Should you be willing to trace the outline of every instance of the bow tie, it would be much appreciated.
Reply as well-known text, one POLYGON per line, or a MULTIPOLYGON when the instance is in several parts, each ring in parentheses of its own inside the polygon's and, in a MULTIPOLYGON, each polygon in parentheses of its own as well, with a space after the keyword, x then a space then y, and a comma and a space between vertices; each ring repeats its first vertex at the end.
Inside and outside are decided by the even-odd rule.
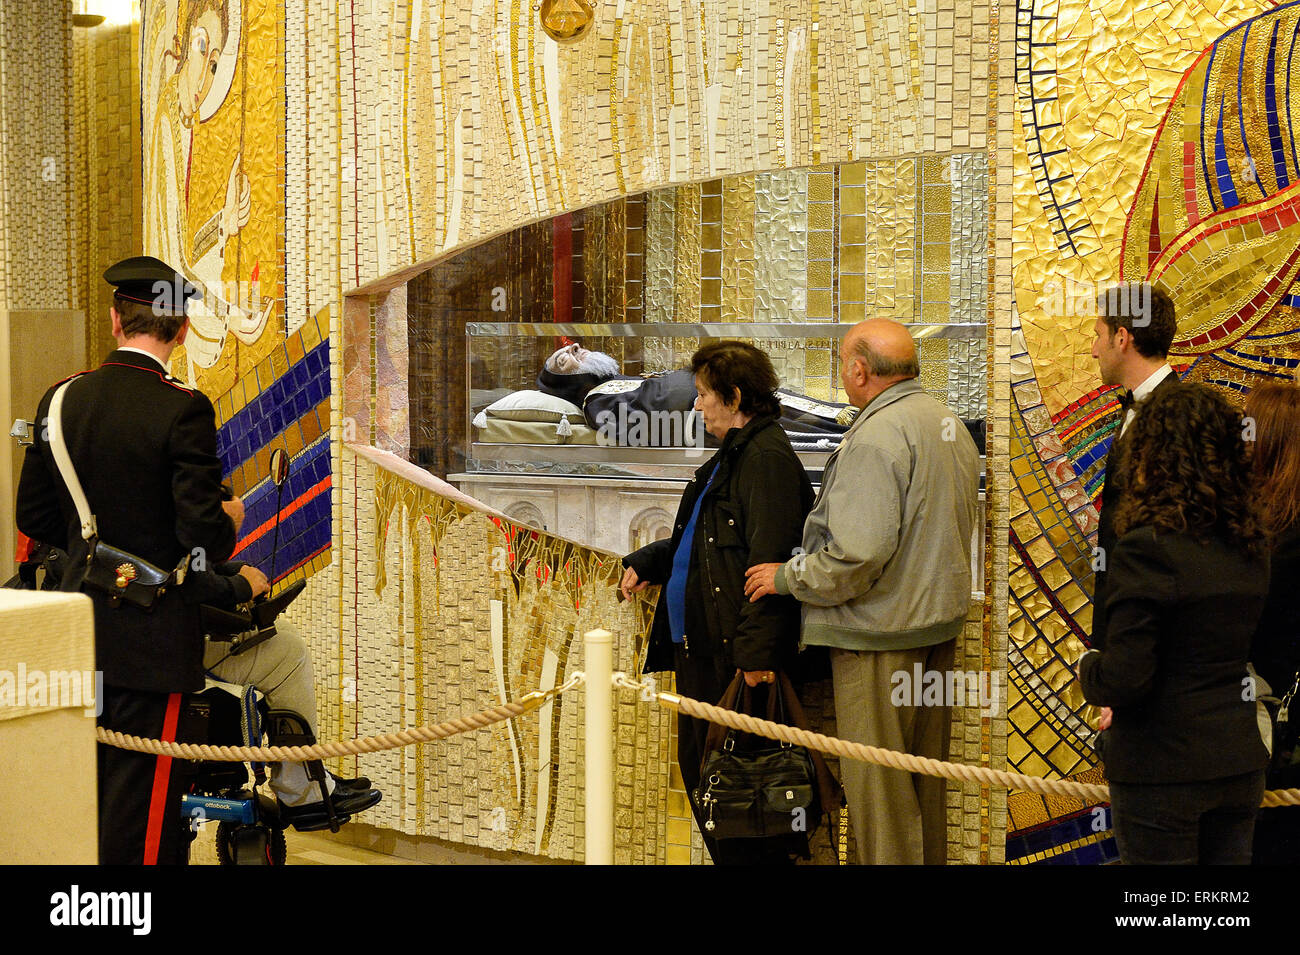
POLYGON ((1134 394, 1132 390, 1128 389, 1124 389, 1119 396, 1118 401, 1122 411, 1126 412, 1134 405, 1134 394))

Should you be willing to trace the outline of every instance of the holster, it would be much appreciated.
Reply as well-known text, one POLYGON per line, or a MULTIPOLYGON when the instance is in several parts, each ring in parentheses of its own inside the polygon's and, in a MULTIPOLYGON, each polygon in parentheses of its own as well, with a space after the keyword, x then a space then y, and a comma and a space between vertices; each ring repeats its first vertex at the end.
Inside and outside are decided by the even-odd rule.
POLYGON ((184 558, 176 570, 168 571, 128 552, 96 540, 87 557, 87 568, 82 584, 108 597, 109 606, 116 607, 124 600, 141 609, 150 611, 169 586, 176 582, 185 562, 184 558))

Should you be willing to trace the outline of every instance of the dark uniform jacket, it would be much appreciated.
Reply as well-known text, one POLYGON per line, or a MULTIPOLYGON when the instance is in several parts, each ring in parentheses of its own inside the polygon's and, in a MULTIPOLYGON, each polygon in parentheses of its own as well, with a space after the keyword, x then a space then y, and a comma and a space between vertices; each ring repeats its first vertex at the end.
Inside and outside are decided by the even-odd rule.
MULTIPOLYGON (((686 590, 686 649, 689 654, 727 658, 728 665, 745 670, 786 669, 796 654, 800 622, 799 604, 793 598, 771 594, 752 604, 744 594, 745 569, 758 563, 787 561, 800 542, 804 521, 814 498, 809 478, 775 417, 761 417, 730 431, 715 455, 697 471, 684 492, 671 538, 654 542, 624 558, 624 564, 635 569, 639 578, 652 584, 665 584, 672 570, 673 557, 697 499, 716 466, 717 472, 702 504, 695 530, 686 590)), ((666 587, 659 597, 644 672, 674 669, 666 587)))
MULTIPOLYGON (((1123 477, 1118 472, 1122 452, 1120 430, 1123 426, 1124 411, 1121 415, 1107 456, 1102 488, 1098 527, 1098 546, 1105 561, 1094 574, 1092 648, 1101 649, 1106 634, 1107 593, 1111 558, 1116 544, 1115 521, 1118 504, 1125 492, 1123 477)), ((1176 386, 1179 382, 1177 374, 1172 371, 1155 386, 1150 395, 1135 407, 1135 416, 1141 413, 1141 404, 1153 397, 1164 388, 1176 386)))
POLYGON ((1103 651, 1086 653, 1080 662, 1080 683, 1087 702, 1114 708, 1111 728, 1101 734, 1099 748, 1109 780, 1122 783, 1177 783, 1215 780, 1264 769, 1268 756, 1258 728, 1255 700, 1246 665, 1269 586, 1269 557, 1250 558, 1234 546, 1213 537, 1204 543, 1190 536, 1141 527, 1131 530, 1116 545, 1112 555, 1108 622, 1103 651))
MULTIPOLYGON (((142 354, 117 350, 98 369, 74 380, 63 398, 63 428, 69 454, 97 523, 100 540, 170 570, 184 557, 200 547, 209 567, 230 556, 235 544, 234 525, 221 506, 221 466, 216 454, 215 414, 207 397, 165 374, 156 362, 142 354)), ((138 609, 125 604, 115 609, 96 597, 96 663, 109 686, 157 692, 201 690, 203 644, 196 601, 187 600, 174 630, 158 634, 138 609)), ((71 557, 62 589, 79 590, 87 549, 81 537, 79 517, 50 451, 46 423, 54 387, 40 401, 37 420, 40 437, 27 451, 18 488, 17 524, 28 537, 66 549, 71 557)))

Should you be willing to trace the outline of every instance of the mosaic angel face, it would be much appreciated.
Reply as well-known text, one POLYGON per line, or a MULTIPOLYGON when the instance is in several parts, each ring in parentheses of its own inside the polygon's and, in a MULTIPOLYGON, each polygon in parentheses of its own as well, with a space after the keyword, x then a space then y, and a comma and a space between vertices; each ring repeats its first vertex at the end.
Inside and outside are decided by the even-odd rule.
POLYGON ((187 20, 186 32, 181 41, 181 51, 178 72, 178 106, 182 119, 189 124, 198 113, 209 95, 213 95, 216 78, 227 39, 228 17, 225 2, 205 5, 200 4, 187 20))

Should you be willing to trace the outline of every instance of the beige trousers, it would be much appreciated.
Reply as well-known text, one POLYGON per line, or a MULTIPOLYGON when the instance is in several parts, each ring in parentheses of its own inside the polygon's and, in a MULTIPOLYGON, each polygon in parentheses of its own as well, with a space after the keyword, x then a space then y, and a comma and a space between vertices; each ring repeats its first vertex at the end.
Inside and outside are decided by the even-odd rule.
MULTIPOLYGON (((942 760, 948 759, 951 707, 944 705, 914 705, 909 701, 896 707, 891 701, 895 673, 906 673, 910 681, 919 662, 922 671, 948 672, 953 666, 956 640, 935 646, 899 651, 859 652, 831 648, 838 738, 942 760)), ((942 779, 843 758, 839 764, 861 865, 946 865, 946 782, 942 779)))
MULTIPOLYGON (((244 654, 224 659, 230 647, 230 643, 208 642, 205 651, 205 666, 220 680, 240 685, 255 685, 266 697, 270 708, 292 710, 305 718, 314 736, 316 725, 316 703, 313 673, 307 645, 296 625, 282 616, 276 619, 276 635, 244 654)), ((302 763, 270 763, 270 785, 284 806, 297 806, 320 801, 319 787, 310 781, 302 763)), ((327 777, 327 788, 333 792, 333 781, 327 777)))

